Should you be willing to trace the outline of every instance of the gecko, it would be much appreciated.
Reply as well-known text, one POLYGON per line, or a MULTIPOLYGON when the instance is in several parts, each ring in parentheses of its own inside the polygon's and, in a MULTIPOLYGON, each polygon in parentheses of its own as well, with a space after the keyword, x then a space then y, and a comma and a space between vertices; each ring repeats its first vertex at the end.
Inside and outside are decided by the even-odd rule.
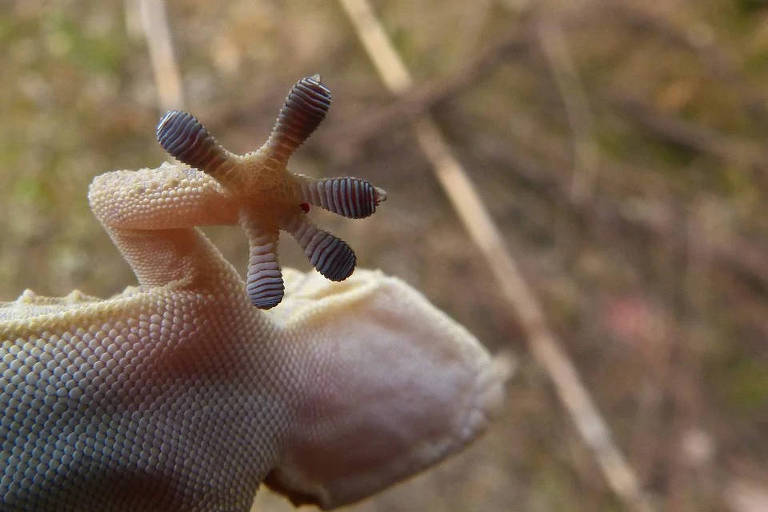
POLYGON ((316 180, 287 173, 288 154, 307 138, 327 110, 310 96, 328 89, 315 76, 294 85, 267 144, 243 158, 225 151, 192 116, 180 112, 167 114, 158 125, 157 138, 175 159, 152 169, 108 172, 93 179, 88 195, 91 208, 133 271, 139 283, 105 300, 75 291, 64 297, 42 297, 26 289, 15 301, 0 304, 0 511, 248 511, 260 484, 265 484, 297 504, 312 504, 328 510, 363 499, 459 451, 484 431, 500 407, 504 394, 504 374, 478 339, 403 281, 375 270, 357 269, 348 245, 308 223, 306 202, 358 218, 373 212, 385 192, 357 178, 316 180), (245 280, 198 228, 207 225, 241 225, 250 239, 249 269, 245 280), (302 272, 277 265, 276 230, 293 232, 318 272, 302 272), (309 97, 309 113, 290 95, 309 97), (253 181, 260 161, 265 182, 253 181))

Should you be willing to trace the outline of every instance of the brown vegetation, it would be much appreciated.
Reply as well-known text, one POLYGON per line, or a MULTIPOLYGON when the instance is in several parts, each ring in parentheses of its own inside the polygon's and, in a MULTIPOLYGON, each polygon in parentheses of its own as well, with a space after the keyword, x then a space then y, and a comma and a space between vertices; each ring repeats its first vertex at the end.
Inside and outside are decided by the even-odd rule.
MULTIPOLYGON (((505 412, 493 431, 474 447, 440 468, 350 510, 615 510, 629 505, 612 491, 538 362, 528 354, 526 335, 481 253, 472 243, 419 148, 411 125, 429 113, 478 191, 541 307, 547 324, 570 358, 652 504, 663 510, 757 510, 768 507, 768 221, 764 214, 768 182, 768 153, 763 138, 768 132, 768 12, 758 0, 667 1, 655 4, 632 1, 528 2, 524 0, 374 2, 376 13, 413 76, 414 86, 396 98, 383 86, 339 3, 262 1, 203 2, 168 2, 168 21, 186 108, 196 114, 229 147, 241 153, 263 142, 286 92, 297 78, 319 72, 335 94, 330 116, 291 163, 294 170, 317 175, 358 175, 386 188, 390 197, 379 214, 362 224, 328 217, 321 221, 355 248, 362 266, 381 268, 412 283, 495 350, 512 349, 521 363, 510 387, 505 412)), ((0 299, 11 300, 27 287, 56 296, 76 287, 89 294, 110 295, 134 280, 87 208, 86 189, 93 176, 108 169, 156 166, 165 156, 153 136, 159 114, 157 89, 136 0, 43 2, 19 0, 3 6, 0 27, 3 76, 0 100, 0 299)), ((246 240, 236 228, 208 230, 236 268, 245 268, 246 240)), ((300 251, 288 239, 280 253, 285 265, 308 269, 300 251)), ((263 510, 286 509, 286 503, 264 492, 259 501, 263 510)))

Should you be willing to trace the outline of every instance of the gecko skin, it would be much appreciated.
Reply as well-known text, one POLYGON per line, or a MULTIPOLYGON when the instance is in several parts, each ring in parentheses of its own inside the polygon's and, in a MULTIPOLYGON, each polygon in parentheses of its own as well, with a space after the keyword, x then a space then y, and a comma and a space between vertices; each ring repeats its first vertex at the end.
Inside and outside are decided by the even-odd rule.
POLYGON ((285 300, 267 312, 254 306, 241 276, 195 226, 240 223, 242 201, 263 201, 258 189, 236 195, 209 174, 175 163, 164 163, 160 168, 110 172, 95 178, 89 190, 90 206, 136 274, 139 285, 105 300, 74 292, 63 298, 47 298, 25 291, 16 301, 0 304, 0 511, 248 511, 261 481, 294 501, 332 508, 364 498, 431 465, 463 447, 483 431, 503 397, 503 377, 477 339, 403 282, 376 271, 358 270, 347 280, 334 284, 314 272, 284 271, 285 300))

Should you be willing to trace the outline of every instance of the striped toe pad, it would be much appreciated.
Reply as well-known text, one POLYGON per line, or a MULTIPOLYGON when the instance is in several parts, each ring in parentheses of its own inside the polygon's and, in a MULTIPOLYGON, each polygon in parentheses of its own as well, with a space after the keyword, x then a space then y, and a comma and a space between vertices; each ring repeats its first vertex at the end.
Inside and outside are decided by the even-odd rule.
POLYGON ((351 275, 356 265, 356 257, 354 252, 344 241, 325 231, 318 228, 303 214, 297 214, 284 228, 292 235, 303 249, 305 254, 315 269, 328 279, 335 281, 342 281, 351 275))
POLYGON ((165 113, 159 122, 156 131, 157 140, 166 151, 179 161, 210 174, 215 174, 220 165, 229 158, 227 153, 216 141, 199 121, 192 115, 186 112, 173 110, 165 113))
POLYGON ((302 78, 292 87, 278 116, 269 139, 269 143, 278 158, 282 160, 287 160, 291 153, 306 140, 323 120, 330 106, 332 97, 329 89, 321 83, 318 75, 302 78))
POLYGON ((246 279, 246 292, 252 304, 261 309, 269 309, 280 303, 284 293, 284 286, 277 254, 278 232, 260 232, 254 228, 247 229, 249 237, 249 260, 246 279))
POLYGON ((364 218, 373 214, 380 202, 386 200, 386 193, 366 180, 353 177, 340 177, 325 179, 315 179, 303 177, 300 187, 303 199, 308 203, 349 218, 364 218))

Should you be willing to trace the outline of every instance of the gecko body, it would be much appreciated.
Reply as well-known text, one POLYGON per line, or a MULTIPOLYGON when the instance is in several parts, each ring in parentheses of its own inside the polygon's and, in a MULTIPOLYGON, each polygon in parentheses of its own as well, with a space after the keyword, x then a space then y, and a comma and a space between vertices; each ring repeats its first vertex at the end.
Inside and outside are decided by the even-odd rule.
POLYGON ((359 270, 340 284, 289 269, 279 275, 287 293, 281 305, 267 312, 254 306, 253 295, 244 293, 247 284, 196 226, 243 223, 242 208, 230 189, 210 174, 173 162, 154 169, 109 172, 95 178, 89 192, 90 206, 138 278, 138 285, 106 300, 76 292, 60 298, 39 297, 27 290, 14 302, 0 303, 0 511, 248 511, 261 481, 295 501, 331 508, 359 500, 436 462, 465 445, 483 431, 502 397, 503 378, 478 340, 403 282, 375 271, 359 270))

